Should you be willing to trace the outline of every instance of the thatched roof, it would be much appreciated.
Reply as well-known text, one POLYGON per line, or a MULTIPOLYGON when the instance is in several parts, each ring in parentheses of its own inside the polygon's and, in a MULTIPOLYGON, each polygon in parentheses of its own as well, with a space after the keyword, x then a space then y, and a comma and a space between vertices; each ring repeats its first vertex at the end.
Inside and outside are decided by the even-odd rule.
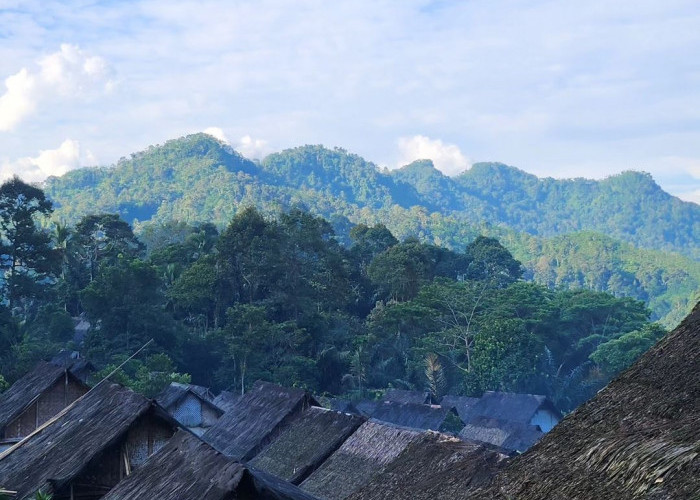
POLYGON ((399 403, 426 404, 431 404, 433 401, 430 392, 426 391, 415 391, 396 389, 387 389, 383 396, 382 401, 387 401, 399 403))
POLYGON ((374 476, 367 484, 350 496, 347 500, 392 500, 396 499, 429 500, 447 498, 463 498, 471 491, 488 484, 490 480, 505 463, 507 456, 481 444, 466 442, 438 433, 428 432, 412 443, 390 464, 379 474, 374 476))
POLYGON ((294 484, 298 484, 305 479, 329 456, 340 447, 347 438, 365 421, 363 417, 316 407, 311 407, 305 411, 303 415, 292 424, 269 446, 248 463, 258 469, 265 471, 294 484))
POLYGON ((302 489, 322 499, 333 500, 342 500, 366 484, 369 480, 397 458, 408 445, 420 437, 421 431, 404 428, 371 420, 366 422, 351 435, 336 452, 331 455, 322 465, 301 484, 302 489))
POLYGON ((469 411, 479 400, 478 398, 464 396, 444 395, 440 401, 440 405, 447 408, 455 408, 458 414, 463 421, 466 422, 471 418, 469 411))
POLYGON ((234 406, 236 402, 241 396, 240 394, 232 392, 227 391, 223 391, 213 399, 213 403, 219 408, 225 412, 230 411, 234 406))
POLYGON ((538 410, 548 410, 559 417, 561 417, 560 413, 546 396, 540 395, 486 391, 480 399, 466 410, 466 418, 465 423, 476 417, 484 417, 526 424, 533 418, 538 410))
POLYGON ((459 418, 455 409, 436 405, 419 404, 409 403, 401 403, 386 401, 376 405, 371 415, 374 419, 406 427, 427 430, 434 430, 436 431, 447 430, 454 432, 459 432, 464 424, 459 418))
POLYGON ((517 458, 496 479, 484 497, 535 499, 653 499, 698 498, 700 484, 700 303, 687 319, 677 328, 593 398, 568 416, 525 454, 517 458))
POLYGON ((488 443, 495 445, 510 451, 524 452, 537 442, 544 434, 539 427, 539 426, 482 417, 478 417, 471 420, 459 433, 459 437, 463 439, 488 443))
POLYGON ((58 380, 62 377, 68 376, 74 379, 78 383, 83 384, 80 380, 71 373, 69 368, 46 362, 40 362, 33 370, 18 380, 6 391, 0 395, 0 434, 2 429, 20 415, 43 393, 47 390, 58 380))
POLYGON ((140 468, 123 480, 106 495, 102 500, 151 500, 155 498, 186 500, 227 500, 243 498, 278 500, 313 500, 313 498, 289 484, 256 471, 251 471, 238 462, 218 452, 195 436, 185 431, 180 431, 160 450, 155 454, 140 468))
POLYGON ((307 392, 301 389, 291 389, 258 380, 252 388, 235 403, 232 409, 224 414, 201 438, 223 453, 238 460, 248 461, 253 457, 277 435, 307 408, 313 404, 317 404, 307 392))
POLYGON ((116 384, 102 383, 67 408, 63 414, 0 455, 0 477, 5 488, 18 491, 17 498, 24 498, 40 489, 49 492, 59 488, 78 475, 99 453, 118 441, 137 419, 148 412, 152 412, 175 428, 176 424, 163 410, 151 401, 132 391, 116 384))
POLYGON ((221 454, 195 436, 185 431, 180 431, 160 450, 155 454, 141 467, 122 481, 105 496, 102 500, 150 500, 154 498, 189 500, 224 500, 229 498, 230 493, 236 491, 244 477, 245 469, 243 465, 221 454))
POLYGON ((216 406, 213 403, 214 398, 208 388, 192 384, 187 384, 172 382, 161 393, 157 395, 155 399, 160 405, 166 409, 170 409, 175 404, 185 397, 188 393, 193 395, 202 401, 208 403, 212 406, 216 406))

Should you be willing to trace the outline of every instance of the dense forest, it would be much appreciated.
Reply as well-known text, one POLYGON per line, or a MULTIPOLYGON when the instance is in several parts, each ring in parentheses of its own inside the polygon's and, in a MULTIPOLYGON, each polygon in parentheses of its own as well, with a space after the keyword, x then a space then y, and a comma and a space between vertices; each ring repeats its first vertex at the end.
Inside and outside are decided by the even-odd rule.
MULTIPOLYGON (((238 207, 225 225, 153 220, 136 235, 131 225, 116 213, 87 213, 69 224, 56 221, 53 203, 41 189, 14 178, 0 186, 0 262, 4 275, 0 313, 0 386, 6 386, 42 358, 49 358, 61 348, 79 349, 106 374, 152 338, 147 350, 117 373, 118 380, 152 396, 171 380, 190 381, 215 388, 242 391, 257 379, 305 387, 318 394, 369 397, 388 387, 426 389, 436 394, 478 395, 490 389, 544 393, 564 411, 578 406, 666 333, 649 319, 651 313, 643 301, 584 288, 568 290, 548 287, 526 279, 524 267, 496 237, 474 234, 464 246, 435 244, 414 236, 400 238, 382 223, 347 225, 342 235, 334 229, 338 224, 298 207, 271 214, 252 205, 238 207), (75 318, 83 317, 92 325, 82 339, 75 334, 75 318)), ((97 184, 118 182, 111 170, 85 170, 71 176, 76 190, 80 176, 103 177, 97 184)), ((159 186, 148 182, 129 188, 129 196, 146 199, 159 186)), ((155 165, 148 172, 162 179, 162 190, 177 172, 155 172, 155 165)), ((368 198, 377 194, 369 184, 364 192, 368 198)), ((222 175, 231 172, 225 164, 219 168, 222 175)), ((122 170, 137 162, 123 162, 122 170)), ((159 211, 170 202, 163 198, 159 211)))
POLYGON ((700 256, 697 243, 700 238, 700 206, 678 200, 661 190, 647 174, 628 172, 600 181, 540 179, 515 168, 495 163, 477 163, 458 177, 445 177, 428 161, 418 161, 394 171, 383 171, 360 157, 340 149, 305 146, 270 155, 259 162, 247 159, 209 135, 196 134, 155 146, 119 161, 115 166, 77 170, 47 181, 44 189, 56 208, 54 219, 73 224, 91 213, 118 213, 149 248, 162 243, 164 225, 213 223, 220 231, 245 207, 254 206, 268 218, 297 208, 328 220, 339 242, 351 245, 350 229, 357 224, 386 226, 397 239, 415 238, 459 253, 479 235, 497 238, 524 265, 525 278, 552 288, 573 289, 584 288, 643 300, 652 310, 652 319, 661 321, 667 327, 675 326, 690 310, 700 289, 700 256))

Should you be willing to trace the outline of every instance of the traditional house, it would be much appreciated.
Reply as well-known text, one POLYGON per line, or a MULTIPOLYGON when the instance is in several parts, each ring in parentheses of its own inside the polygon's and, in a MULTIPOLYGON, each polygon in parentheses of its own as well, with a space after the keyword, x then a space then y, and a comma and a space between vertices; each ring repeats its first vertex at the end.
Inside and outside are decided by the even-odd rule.
POLYGON ((171 415, 184 426, 197 435, 201 435, 218 421, 224 411, 214 404, 214 397, 206 387, 173 382, 156 397, 156 401, 171 415))
POLYGON ((178 427, 177 422, 155 403, 121 386, 105 382, 98 385, 14 446, 0 454, 0 479, 4 488, 17 491, 17 499, 27 499, 40 490, 52 494, 54 500, 66 500, 78 498, 85 500, 98 500, 121 480, 145 462, 148 457, 162 447, 178 427))
POLYGON ((0 395, 0 452, 8 448, 32 432, 38 427, 53 417, 66 407, 88 391, 88 386, 72 373, 70 364, 66 366, 61 366, 51 363, 41 362, 29 373, 15 382, 9 389, 0 395))
POLYGON ((316 400, 302 389, 291 389, 258 380, 251 389, 237 400, 231 409, 222 416, 202 437, 207 442, 220 452, 241 461, 248 461, 270 443, 308 408, 313 405, 318 406, 316 400))
POLYGON ((468 411, 480 400, 477 398, 464 396, 444 395, 440 401, 440 406, 447 408, 455 408, 462 421, 467 422, 471 416, 468 411))
POLYGON ((466 423, 469 423, 472 419, 481 417, 538 426, 543 433, 550 431, 563 417, 546 396, 540 395, 487 391, 481 398, 466 411, 466 423))
POLYGON ((255 474, 238 462, 218 452, 195 436, 187 432, 180 431, 157 453, 153 456, 139 469, 124 479, 103 498, 103 500, 151 500, 155 498, 185 500, 222 500, 243 499, 278 500, 311 500, 311 497, 293 486, 260 474, 255 474))
POLYGON ((567 417, 525 454, 516 458, 496 476, 490 487, 475 494, 472 498, 585 499, 615 500, 640 499, 696 499, 700 490, 700 332, 700 303, 690 315, 675 329, 594 397, 567 417))
POLYGON ((407 446, 421 436, 421 431, 405 428, 370 420, 361 425, 317 470, 301 483, 300 488, 321 499, 330 500, 342 500, 361 488, 371 480, 373 476, 381 472, 398 457, 407 446))
POLYGON ((505 463, 506 455, 492 448, 476 443, 470 443, 439 433, 427 432, 411 443, 402 451, 398 457, 377 474, 361 488, 347 498, 350 500, 374 500, 397 499, 428 500, 447 498, 465 498, 473 491, 482 486, 488 485, 490 480, 505 463))
POLYGON ((408 403, 401 403, 385 401, 377 404, 371 414, 371 418, 401 426, 418 429, 457 433, 464 427, 464 423, 459 417, 455 408, 435 405, 408 403))
POLYGON ((503 420, 486 418, 487 417, 476 417, 466 424, 459 434, 460 438, 471 441, 477 441, 485 443, 489 443, 509 451, 524 452, 537 442, 544 434, 538 426, 503 420))
POLYGON ((436 403, 429 391, 415 391, 396 389, 387 389, 382 397, 382 401, 386 401, 398 403, 425 404, 431 404, 436 403))
POLYGON ((274 475, 293 484, 299 484, 323 463, 332 453, 336 451, 355 430, 366 420, 362 417, 317 407, 309 407, 303 415, 292 424, 269 446, 249 462, 250 466, 274 475))

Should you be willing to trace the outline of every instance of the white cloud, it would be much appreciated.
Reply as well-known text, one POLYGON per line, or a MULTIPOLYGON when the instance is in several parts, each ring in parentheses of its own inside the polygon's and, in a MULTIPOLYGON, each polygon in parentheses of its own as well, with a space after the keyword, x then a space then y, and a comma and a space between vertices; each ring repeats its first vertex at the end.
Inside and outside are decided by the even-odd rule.
POLYGON ((249 135, 245 135, 239 139, 238 143, 233 148, 247 158, 262 158, 266 155, 271 152, 267 140, 255 139, 249 135))
MULTIPOLYGON (((79 142, 71 139, 67 139, 56 149, 46 150, 42 150, 36 158, 28 157, 22 158, 14 162, 8 162, 0 165, 0 180, 5 180, 15 175, 17 175, 27 182, 39 182, 44 180, 50 176, 60 176, 81 166, 81 150, 79 142)), ((85 153, 87 158, 94 160, 94 156, 89 151, 85 153)))
POLYGON ((421 135, 417 135, 412 137, 403 137, 398 140, 398 145, 400 157, 397 166, 397 168, 417 160, 424 159, 428 159, 432 160, 435 167, 446 175, 453 176, 458 174, 469 168, 471 163, 469 160, 456 145, 443 143, 441 139, 434 139, 421 135))
POLYGON ((221 128, 217 127, 208 127, 202 132, 209 135, 226 144, 230 144, 230 142, 221 128))
POLYGON ((115 84, 111 77, 111 71, 105 60, 99 57, 88 55, 75 45, 62 44, 59 51, 44 57, 37 62, 38 69, 32 70, 23 67, 19 72, 5 79, 6 92, 0 97, 0 131, 11 131, 23 120, 36 111, 40 103, 57 99, 89 99, 97 95, 111 92, 115 84))

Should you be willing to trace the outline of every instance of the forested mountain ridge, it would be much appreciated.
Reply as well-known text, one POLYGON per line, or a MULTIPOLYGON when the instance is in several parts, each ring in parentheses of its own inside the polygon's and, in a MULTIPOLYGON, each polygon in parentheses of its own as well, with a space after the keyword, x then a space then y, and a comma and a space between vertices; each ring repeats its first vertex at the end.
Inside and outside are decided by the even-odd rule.
POLYGON ((341 149, 305 146, 272 154, 259 162, 252 162, 207 134, 198 134, 173 140, 122 159, 114 166, 76 170, 46 182, 46 194, 56 203, 56 217, 73 222, 89 212, 117 212, 129 222, 137 221, 137 233, 173 220, 213 222, 222 227, 244 206, 255 206, 270 214, 297 205, 329 219, 342 240, 353 223, 384 223, 399 240, 411 235, 454 249, 462 249, 480 233, 498 237, 526 267, 526 275, 551 286, 592 288, 647 301, 657 317, 671 327, 691 309, 693 296, 700 287, 700 206, 678 200, 662 191, 647 174, 628 172, 601 181, 540 179, 515 168, 496 163, 479 163, 455 178, 442 175, 429 160, 419 161, 394 171, 381 171, 374 164, 341 149))

